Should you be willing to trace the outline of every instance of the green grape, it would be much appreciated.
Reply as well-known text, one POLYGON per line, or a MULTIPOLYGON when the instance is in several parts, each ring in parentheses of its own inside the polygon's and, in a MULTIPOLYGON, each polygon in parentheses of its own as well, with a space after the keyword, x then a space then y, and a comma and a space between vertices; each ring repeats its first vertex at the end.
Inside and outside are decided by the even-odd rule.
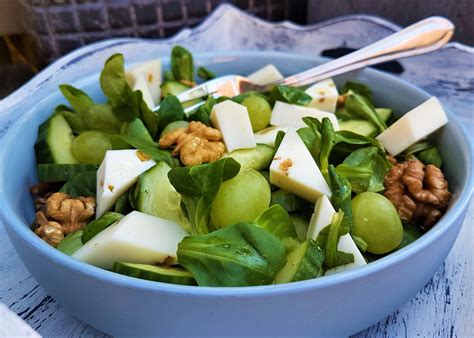
POLYGON ((72 147, 72 151, 75 158, 80 162, 85 163, 100 164, 105 156, 106 151, 112 149, 111 143, 107 135, 98 131, 87 131, 82 133, 73 140, 72 147))
POLYGON ((233 178, 222 183, 212 205, 210 216, 212 224, 217 228, 222 228, 226 226, 241 222, 249 222, 254 220, 258 215, 269 207, 271 197, 271 193, 269 185, 266 180, 259 172, 252 169, 240 170, 238 175, 233 178))
POLYGON ((168 133, 173 131, 179 128, 187 128, 189 124, 189 122, 185 121, 175 121, 166 125, 162 132, 161 131, 160 138, 161 138, 168 133))
POLYGON ((383 254, 397 248, 401 243, 403 236, 403 227, 397 211, 391 202, 381 194, 370 192, 365 192, 357 195, 352 201, 353 224, 354 223, 353 235, 360 237, 367 243, 367 251, 374 254, 383 254))
POLYGON ((263 97, 255 95, 249 95, 246 99, 242 101, 242 105, 246 106, 248 111, 253 131, 255 132, 264 128, 269 124, 272 110, 270 104, 263 97))

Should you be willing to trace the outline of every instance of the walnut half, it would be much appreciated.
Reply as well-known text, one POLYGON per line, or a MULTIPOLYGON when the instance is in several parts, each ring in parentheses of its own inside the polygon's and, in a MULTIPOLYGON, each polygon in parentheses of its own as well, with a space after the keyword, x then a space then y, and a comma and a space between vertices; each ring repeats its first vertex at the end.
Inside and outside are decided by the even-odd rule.
POLYGON ((196 165, 215 161, 221 157, 225 151, 225 146, 223 142, 221 142, 222 136, 221 132, 219 130, 209 127, 202 123, 197 121, 191 121, 187 128, 179 128, 163 136, 159 142, 161 148, 170 148, 174 146, 172 154, 175 156, 180 155, 180 158, 183 164, 188 165, 196 165))
POLYGON ((48 197, 43 208, 36 213, 36 218, 35 222, 38 226, 35 230, 36 234, 49 244, 56 247, 64 238, 68 234, 75 232, 84 228, 90 218, 94 215, 95 201, 93 197, 81 197, 75 198, 71 197, 67 194, 60 192, 55 192, 48 197))
POLYGON ((441 170, 432 164, 426 166, 418 160, 408 160, 394 165, 385 176, 384 181, 385 190, 384 194, 392 203, 397 209, 400 217, 403 222, 415 221, 419 222, 423 230, 428 230, 437 222, 444 212, 448 204, 450 197, 450 193, 448 189, 448 184, 441 170))

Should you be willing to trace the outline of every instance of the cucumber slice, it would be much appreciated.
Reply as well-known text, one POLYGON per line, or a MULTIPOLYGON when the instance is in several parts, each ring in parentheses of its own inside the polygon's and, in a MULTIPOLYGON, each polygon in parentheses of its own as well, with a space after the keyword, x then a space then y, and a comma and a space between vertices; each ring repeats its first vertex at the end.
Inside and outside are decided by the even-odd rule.
POLYGON ((56 114, 40 125, 38 132, 38 137, 34 147, 36 155, 37 163, 64 163, 69 164, 78 162, 73 155, 71 149, 71 145, 74 139, 74 136, 72 130, 65 119, 61 114, 56 114))
POLYGON ((197 285, 197 284, 191 273, 181 268, 176 267, 154 266, 155 265, 129 263, 119 262, 115 262, 113 268, 114 272, 132 277, 148 280, 174 284, 189 285, 197 285))
POLYGON ((344 120, 346 121, 341 121, 339 122, 339 126, 341 130, 346 130, 368 137, 373 137, 377 135, 378 131, 376 126, 370 122, 365 120, 344 120))
POLYGON ((130 189, 124 192, 117 200, 114 206, 114 212, 119 213, 124 215, 129 213, 129 212, 133 211, 133 209, 130 203, 129 197, 130 191, 130 189))
POLYGON ((185 230, 190 231, 190 224, 184 215, 180 205, 181 201, 181 197, 168 180, 168 172, 172 169, 166 162, 161 161, 140 176, 133 191, 132 202, 132 206, 138 211, 154 216, 174 221, 181 225, 185 230))
POLYGON ((263 144, 257 144, 256 148, 250 149, 246 149, 236 150, 230 153, 223 154, 223 157, 231 157, 241 164, 241 168, 246 168, 253 169, 258 171, 266 169, 269 167, 274 155, 274 150, 273 148, 263 144))
POLYGON ((48 163, 46 164, 39 164, 37 167, 37 173, 39 181, 43 183, 52 182, 63 182, 67 181, 73 177, 77 174, 88 171, 93 171, 97 170, 99 166, 94 164, 64 164, 48 163))
POLYGON ((382 120, 384 123, 385 121, 386 125, 391 118, 393 114, 393 110, 389 108, 376 108, 375 110, 376 112, 382 120))
POLYGON ((314 278, 320 274, 324 260, 324 255, 321 248, 312 240, 307 240, 300 245, 288 255, 288 259, 285 265, 277 274, 275 278, 275 283, 279 284, 300 281, 314 278))
MULTIPOLYGON (((190 89, 191 87, 185 85, 180 82, 176 81, 166 81, 160 86, 161 90, 161 94, 163 98, 164 97, 171 95, 175 95, 176 96, 185 91, 190 89)), ((185 107, 188 107, 193 105, 199 102, 200 100, 201 99, 197 99, 182 104, 184 108, 185 107)))

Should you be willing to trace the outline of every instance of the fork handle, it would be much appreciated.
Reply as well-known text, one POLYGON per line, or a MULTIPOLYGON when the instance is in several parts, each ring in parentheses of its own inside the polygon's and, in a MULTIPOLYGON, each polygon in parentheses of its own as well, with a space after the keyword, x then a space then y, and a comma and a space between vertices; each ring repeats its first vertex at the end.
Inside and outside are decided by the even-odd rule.
POLYGON ((390 61, 396 59, 422 54, 433 51, 442 47, 450 40, 454 32, 454 24, 446 18, 434 16, 418 22, 365 47, 344 56, 328 62, 298 74, 291 76, 279 81, 278 84, 282 84, 290 86, 304 86, 326 78, 375 64, 390 61))

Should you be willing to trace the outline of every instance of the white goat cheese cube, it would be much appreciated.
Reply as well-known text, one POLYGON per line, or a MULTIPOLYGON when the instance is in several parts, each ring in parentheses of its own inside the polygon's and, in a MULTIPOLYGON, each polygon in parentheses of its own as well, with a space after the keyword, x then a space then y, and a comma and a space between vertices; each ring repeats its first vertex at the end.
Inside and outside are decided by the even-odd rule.
POLYGON ((271 117, 270 124, 274 126, 289 127, 297 128, 308 127, 303 121, 303 117, 312 117, 317 119, 321 121, 325 117, 329 118, 332 124, 335 131, 339 130, 339 125, 335 114, 326 112, 313 108, 304 107, 296 105, 289 104, 284 102, 277 101, 274 106, 271 117))
POLYGON ((142 91, 142 95, 143 99, 149 108, 152 109, 156 106, 155 105, 153 98, 146 80, 144 75, 140 75, 142 76, 139 76, 133 87, 133 91, 138 90, 142 91))
POLYGON ((333 215, 336 213, 328 197, 323 195, 319 198, 315 204, 314 211, 311 217, 307 232, 306 239, 311 239, 315 240, 322 229, 331 224, 333 215))
POLYGON ((262 68, 247 76, 247 80, 248 79, 252 82, 258 85, 266 85, 280 80, 284 78, 283 77, 282 75, 274 65, 270 64, 262 68))
POLYGON ((247 108, 230 100, 227 100, 214 106, 211 113, 211 120, 214 126, 221 131, 226 148, 228 152, 240 149, 255 148, 256 144, 254 138, 253 132, 247 108))
POLYGON ((133 88, 140 76, 144 76, 147 84, 149 88, 154 103, 153 107, 159 104, 160 100, 161 91, 160 86, 162 82, 162 70, 161 59, 154 59, 156 60, 147 61, 137 65, 127 70, 126 71, 126 77, 128 84, 133 88))
POLYGON ((335 84, 331 78, 329 78, 318 82, 308 88, 305 92, 313 98, 308 106, 327 112, 335 113, 337 101, 339 94, 337 88, 335 84))
POLYGON ((97 172, 97 177, 96 218, 100 218, 104 213, 110 209, 119 197, 137 181, 138 176, 156 164, 155 160, 143 160, 143 156, 139 156, 138 150, 134 149, 126 150, 108 150, 97 172))
POLYGON ((385 148, 392 156, 396 156, 415 143, 421 140, 438 129, 445 125, 448 121, 445 111, 436 97, 432 97, 407 113, 375 138, 382 143, 385 148))
POLYGON ((111 269, 115 261, 121 261, 133 263, 154 264, 161 263, 165 261, 175 261, 178 244, 187 234, 177 223, 142 213, 137 211, 133 211, 114 224, 102 231, 87 242, 72 255, 74 258, 98 267, 106 269, 111 269))
POLYGON ((254 138, 256 143, 259 144, 264 144, 274 148, 275 144, 276 137, 279 131, 281 131, 285 132, 289 129, 287 127, 283 127, 271 126, 254 133, 254 138))
POLYGON ((294 129, 289 128, 284 137, 275 155, 270 167, 270 179, 271 183, 294 194, 299 196, 314 204, 318 198, 323 195, 331 196, 331 191, 324 178, 320 170, 302 140, 294 129))
MULTIPOLYGON (((315 204, 314 212, 311 218, 307 234, 307 240, 311 239, 316 240, 321 230, 322 230, 327 226, 331 224, 333 216, 336 212, 333 207, 330 201, 326 196, 321 196, 315 204)), ((348 253, 353 254, 354 258, 354 262, 352 263, 335 267, 326 271, 325 275, 333 274, 341 271, 350 269, 365 265, 367 263, 357 247, 350 234, 342 235, 337 246, 337 250, 348 253)))

